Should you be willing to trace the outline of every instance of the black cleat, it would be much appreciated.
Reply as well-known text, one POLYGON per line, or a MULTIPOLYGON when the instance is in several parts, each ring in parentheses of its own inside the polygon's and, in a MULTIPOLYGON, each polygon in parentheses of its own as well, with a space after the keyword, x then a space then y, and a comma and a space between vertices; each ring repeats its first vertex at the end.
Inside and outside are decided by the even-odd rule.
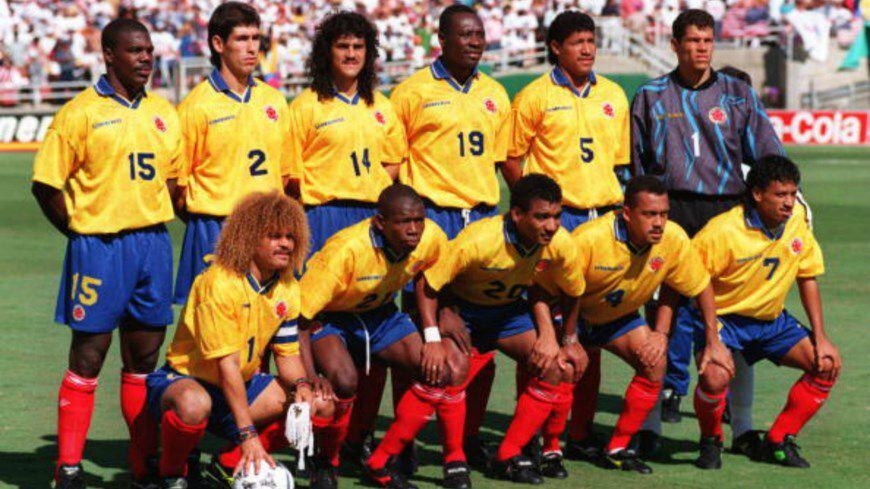
POLYGON ((337 474, 336 468, 327 461, 319 457, 311 459, 312 465, 309 475, 309 485, 310 489, 337 489, 338 485, 337 474))
POLYGON ((759 430, 750 430, 735 438, 732 442, 730 451, 734 454, 744 455, 753 460, 761 460, 763 452, 762 450, 765 431, 759 430))
POLYGON ((540 470, 541 475, 548 478, 561 479, 566 479, 569 475, 564 465, 561 453, 557 452, 550 452, 543 455, 540 470))
POLYGON ((536 470, 532 461, 522 455, 518 455, 505 461, 494 461, 492 471, 494 476, 500 478, 509 480, 518 483, 537 485, 544 483, 543 479, 536 470))
POLYGON ((639 430, 632 439, 629 445, 629 448, 636 452, 641 459, 648 460, 653 459, 661 447, 661 439, 660 435, 651 430, 639 430))
POLYGON ((388 489, 417 489, 417 486, 408 481, 402 472, 398 468, 397 460, 390 460, 384 468, 375 470, 367 465, 364 466, 364 474, 367 479, 381 487, 388 489))
POLYGON ((353 444, 345 442, 342 447, 341 459, 349 461, 363 467, 374 451, 376 445, 375 442, 373 432, 367 432, 363 438, 362 442, 357 444, 353 444))
POLYGON ((582 440, 573 440, 569 439, 566 444, 565 457, 570 460, 577 460, 591 462, 596 462, 600 457, 603 451, 604 441, 595 434, 590 431, 590 435, 582 440))
POLYGON ((195 448, 189 453, 187 460, 187 473, 186 480, 190 488, 195 489, 206 487, 209 487, 203 476, 203 468, 200 461, 201 453, 199 449, 195 448))
POLYGON ((537 434, 532 437, 530 441, 523 447, 522 452, 524 456, 531 460, 537 470, 541 466, 542 458, 543 458, 542 447, 540 438, 537 434))
POLYGON ((681 419, 680 407, 681 397, 671 390, 666 392, 662 400, 661 413, 661 418, 662 422, 671 423, 679 423, 681 419))
POLYGON ((189 489, 189 485, 187 480, 182 477, 168 477, 162 479, 160 487, 162 489, 189 489))
POLYGON ((494 455, 478 437, 470 437, 465 440, 463 447, 469 465, 475 469, 484 472, 490 471, 491 463, 493 459, 494 455))
POLYGON ((84 479, 84 472, 81 464, 77 464, 75 465, 60 465, 57 470, 56 477, 54 484, 55 489, 85 489, 86 485, 84 479))
POLYGON ((723 449, 722 441, 717 437, 703 437, 700 439, 699 456, 694 462, 695 467, 706 470, 715 469, 720 469, 722 466, 721 454, 723 449))
POLYGON ((417 451, 415 442, 412 440, 399 455, 396 464, 396 468, 407 478, 409 478, 415 474, 419 466, 419 461, 417 457, 417 451))
POLYGON ((641 461, 636 452, 627 448, 608 454, 602 454, 599 464, 604 468, 613 470, 632 471, 645 475, 653 472, 652 468, 641 461))
POLYGON ((786 435, 784 439, 781 443, 772 443, 766 438, 763 443, 763 452, 765 460, 774 463, 788 467, 803 468, 810 468, 809 462, 802 457, 799 452, 799 447, 796 443, 794 435, 786 435))
POLYGON ((460 461, 445 463, 444 470, 444 474, 443 487, 447 489, 470 489, 472 485, 470 477, 470 470, 467 463, 460 461))
POLYGON ((192 486, 193 487, 207 487, 211 489, 232 489, 234 482, 233 469, 228 469, 220 464, 216 455, 205 468, 201 475, 202 485, 192 486))

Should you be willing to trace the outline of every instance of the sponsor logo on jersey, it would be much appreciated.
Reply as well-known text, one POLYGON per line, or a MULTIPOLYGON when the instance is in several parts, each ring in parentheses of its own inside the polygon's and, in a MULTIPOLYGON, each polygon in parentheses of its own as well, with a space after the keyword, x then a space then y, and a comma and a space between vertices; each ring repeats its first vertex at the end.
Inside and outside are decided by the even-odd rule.
POLYGON ((661 269, 664 264, 664 259, 661 257, 656 257, 649 261, 649 267, 651 271, 656 272, 661 269))
POLYGON ((550 265, 551 260, 547 259, 540 259, 537 263, 535 269, 538 272, 542 272, 546 270, 550 265))
POLYGON ((554 112, 561 111, 570 110, 574 107, 570 106, 553 106, 555 107, 550 107, 546 109, 546 112, 554 112))
POLYGON ((283 318, 287 315, 288 311, 288 307, 286 301, 280 300, 275 305, 275 313, 279 318, 283 318))
POLYGON ((721 107, 715 106, 708 111, 708 117, 711 122, 718 125, 721 125, 726 123, 728 119, 726 113, 721 107))
POLYGON ((167 128, 165 123, 164 122, 160 117, 156 116, 154 118, 155 127, 161 132, 166 132, 167 128))
POLYGON ((340 123, 345 121, 345 117, 341 117, 339 118, 333 119, 322 122, 315 125, 315 129, 319 130, 319 129, 335 124, 340 123))
POLYGON ((594 269, 600 271, 620 271, 624 269, 624 266, 620 265, 613 266, 601 265, 595 265, 594 269))
POLYGON ((209 125, 214 125, 235 119, 236 115, 227 115, 229 116, 220 117, 216 119, 214 119, 208 122, 209 125))
POLYGON ((602 103, 602 110, 604 114, 606 117, 611 119, 615 117, 615 110, 613 106, 610 102, 606 102, 602 103))
POLYGON ((268 119, 273 121, 277 121, 279 116, 277 111, 274 107, 270 106, 266 106, 265 109, 265 113, 268 119))
POLYGON ((452 103, 449 101, 432 101, 434 102, 429 102, 423 105, 422 108, 425 109, 434 107, 450 105, 452 103))
POLYGON ((484 107, 488 112, 492 113, 496 113, 498 108, 495 102, 490 98, 487 98, 483 100, 484 107))
POLYGON ((798 254, 802 251, 803 247, 803 243, 801 239, 800 238, 796 238, 790 243, 790 248, 793 254, 798 254))
POLYGON ((386 119, 382 112, 378 111, 377 110, 374 114, 374 116, 375 120, 381 125, 385 125, 386 123, 386 119))
POLYGON ((85 316, 85 311, 83 306, 79 304, 77 304, 73 307, 72 311, 72 315, 74 320, 78 322, 84 320, 85 316))
POLYGON ((369 275, 365 276, 362 276, 356 279, 356 281, 361 282, 366 281, 379 280, 383 278, 385 276, 381 275, 369 275))
POLYGON ((92 125, 92 129, 96 129, 107 126, 121 123, 124 120, 120 118, 116 119, 114 119, 106 121, 99 122, 92 125))

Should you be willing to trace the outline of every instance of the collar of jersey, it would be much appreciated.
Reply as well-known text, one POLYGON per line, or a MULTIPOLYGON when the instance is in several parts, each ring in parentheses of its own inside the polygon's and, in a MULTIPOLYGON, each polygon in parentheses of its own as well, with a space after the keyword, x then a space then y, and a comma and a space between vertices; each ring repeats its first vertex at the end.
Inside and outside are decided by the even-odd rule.
POLYGON ((689 85, 681 78, 677 69, 674 69, 670 74, 671 79, 679 86, 685 89, 693 91, 700 91, 705 89, 711 86, 717 81, 718 77, 716 70, 711 69, 711 73, 709 79, 701 85, 697 87, 693 87, 689 85))
POLYGON ((581 93, 574 85, 569 78, 561 69, 558 65, 552 69, 550 76, 551 80, 557 85, 567 88, 576 96, 582 98, 587 98, 590 92, 591 92, 592 86, 597 84, 597 79, 594 71, 590 73, 588 82, 581 93))
POLYGON ((215 68, 208 77, 208 81, 216 91, 221 92, 237 102, 247 103, 250 99, 251 93, 251 87, 257 86, 257 84, 253 76, 249 76, 247 87, 242 98, 240 96, 232 91, 226 81, 221 75, 219 70, 215 68))
POLYGON ((143 89, 132 101, 129 101, 117 94, 115 89, 111 84, 106 76, 102 75, 97 82, 94 87, 97 94, 104 97, 109 97, 125 107, 133 109, 137 109, 141 101, 141 100, 147 96, 147 92, 143 89))
POLYGON ((766 237, 772 240, 776 240, 781 238, 785 228, 785 222, 773 230, 768 229, 764 224, 759 213, 755 208, 745 207, 744 210, 744 216, 747 227, 761 231, 766 237))
POLYGON ((360 97, 358 92, 353 95, 353 97, 349 98, 340 92, 333 86, 332 92, 335 97, 339 100, 349 105, 357 105, 360 97))
POLYGON ((454 89, 463 93, 468 93, 474 80, 478 77, 479 72, 476 67, 464 85, 461 85, 455 80, 438 57, 430 66, 430 71, 435 79, 447 81, 454 89))
POLYGON ((265 294, 277 283, 280 275, 276 273, 271 277, 261 284, 257 280, 251 273, 247 273, 246 277, 249 284, 254 291, 259 294, 265 294))
POLYGON ((391 263, 397 263, 403 261, 408 255, 408 253, 398 253, 389 246, 384 235, 371 224, 369 233, 372 244, 374 247, 382 249, 387 259, 391 263))
POLYGON ((521 257, 527 257, 535 253, 541 247, 537 244, 536 244, 529 248, 524 247, 521 241, 517 230, 509 214, 505 214, 503 217, 503 230, 506 242, 510 243, 517 251, 521 257))
POLYGON ((652 247, 648 243, 645 247, 638 248, 630 241, 628 233, 627 224, 623 218, 621 213, 616 213, 614 220, 614 234, 616 239, 620 242, 624 243, 630 252, 635 255, 643 255, 652 247))

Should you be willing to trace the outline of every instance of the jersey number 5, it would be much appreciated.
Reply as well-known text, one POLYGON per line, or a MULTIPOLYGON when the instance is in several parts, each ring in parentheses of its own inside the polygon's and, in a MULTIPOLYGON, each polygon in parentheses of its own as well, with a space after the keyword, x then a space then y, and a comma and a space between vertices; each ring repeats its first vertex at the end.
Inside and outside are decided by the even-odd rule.
POLYGON ((593 142, 593 138, 580 138, 580 143, 581 159, 583 163, 590 163, 594 158, 594 153, 591 147, 593 142))

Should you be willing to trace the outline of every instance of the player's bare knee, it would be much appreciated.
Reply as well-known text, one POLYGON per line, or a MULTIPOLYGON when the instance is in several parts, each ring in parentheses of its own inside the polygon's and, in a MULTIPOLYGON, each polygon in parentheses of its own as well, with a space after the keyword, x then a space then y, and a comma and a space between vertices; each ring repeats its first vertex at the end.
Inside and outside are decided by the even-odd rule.
POLYGON ((700 379, 701 388, 705 391, 712 394, 717 394, 725 391, 730 382, 731 377, 726 369, 714 364, 712 364, 707 366, 704 373, 700 379))
POLYGON ((450 375, 450 385, 455 386, 459 385, 466 381, 469 373, 469 368, 470 366, 468 357, 457 350, 456 354, 452 354, 448 355, 448 368, 450 375))
POLYGON ((312 410, 312 415, 316 417, 323 418, 333 418, 335 411, 335 404, 331 401, 325 399, 321 397, 315 397, 313 401, 312 410))
POLYGON ((171 407, 183 423, 190 425, 198 424, 203 422, 209 417, 212 405, 210 397, 204 391, 192 389, 185 389, 175 395, 171 402, 171 407))
POLYGON ((570 381, 573 375, 573 367, 569 363, 565 369, 564 369, 559 366, 558 362, 553 362, 549 368, 543 373, 542 379, 547 383, 553 385, 557 385, 562 382, 570 381))

